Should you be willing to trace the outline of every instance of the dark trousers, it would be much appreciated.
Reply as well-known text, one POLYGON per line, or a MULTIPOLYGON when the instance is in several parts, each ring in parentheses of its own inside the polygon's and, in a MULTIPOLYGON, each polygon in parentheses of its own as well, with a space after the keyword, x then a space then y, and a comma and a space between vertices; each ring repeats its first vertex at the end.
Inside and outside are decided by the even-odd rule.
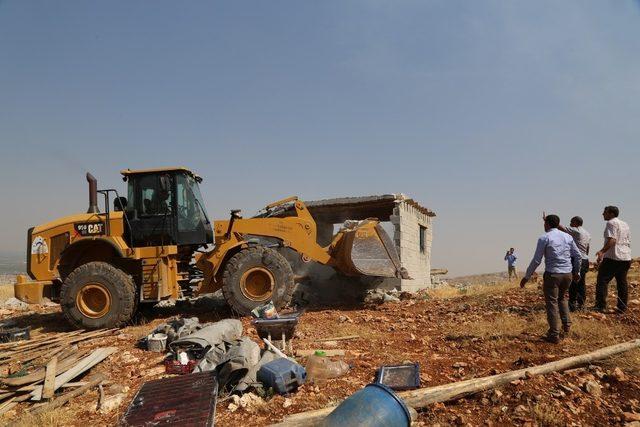
POLYGON ((549 326, 548 337, 555 338, 559 336, 561 323, 565 330, 568 330, 571 324, 567 292, 572 280, 572 274, 568 273, 545 273, 543 277, 543 290, 545 298, 546 312, 549 326))
POLYGON ((621 261, 605 258, 599 266, 596 287, 596 302, 595 307, 599 310, 606 310, 606 300, 608 292, 608 285, 615 276, 617 287, 617 309, 624 312, 627 308, 628 298, 628 291, 627 274, 632 261, 621 261))
POLYGON ((572 282, 569 288, 569 305, 572 310, 583 307, 586 299, 586 286, 585 282, 586 278, 589 268, 589 259, 582 259, 581 263, 580 276, 581 276, 579 282, 572 281, 572 282))

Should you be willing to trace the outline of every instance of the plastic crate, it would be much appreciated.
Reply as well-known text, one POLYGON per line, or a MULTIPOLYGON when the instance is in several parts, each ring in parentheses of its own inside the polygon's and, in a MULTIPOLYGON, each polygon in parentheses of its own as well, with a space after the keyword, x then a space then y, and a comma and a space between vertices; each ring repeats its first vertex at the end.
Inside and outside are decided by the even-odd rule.
POLYGON ((165 370, 166 374, 177 374, 179 375, 190 374, 200 361, 198 360, 190 360, 186 365, 182 365, 179 361, 172 358, 168 358, 164 360, 165 370))

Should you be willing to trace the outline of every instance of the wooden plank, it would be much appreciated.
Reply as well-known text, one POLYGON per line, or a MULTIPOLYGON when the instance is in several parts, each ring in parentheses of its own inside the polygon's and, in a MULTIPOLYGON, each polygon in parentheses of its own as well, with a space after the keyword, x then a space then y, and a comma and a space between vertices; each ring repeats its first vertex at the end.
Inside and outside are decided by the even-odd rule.
POLYGON ((45 347, 51 347, 57 344, 65 343, 70 344, 106 335, 117 330, 115 327, 111 329, 104 329, 92 331, 82 334, 85 330, 74 331, 53 337, 50 339, 45 341, 24 346, 0 353, 0 359, 11 357, 16 354, 25 352, 38 351, 45 347))
POLYGON ((14 408, 18 403, 15 398, 12 398, 0 405, 0 415, 2 415, 14 408))
MULTIPOLYGON (((64 384, 95 366, 110 355, 117 351, 117 348, 113 347, 109 347, 105 348, 101 348, 97 349, 92 353, 79 361, 78 361, 76 365, 64 373, 57 376, 55 380, 54 391, 61 387, 64 384)), ((39 401, 42 397, 42 386, 37 386, 35 390, 31 394, 32 400, 39 401)))
POLYGON ((85 330, 79 330, 66 333, 58 334, 54 336, 44 337, 43 339, 26 341, 23 343, 14 347, 10 347, 6 349, 2 347, 2 350, 16 352, 21 351, 28 350, 39 347, 43 345, 53 343, 77 335, 81 334, 85 330))
MULTIPOLYGON (((448 401, 506 384, 512 381, 525 378, 531 375, 540 375, 570 369, 634 349, 640 348, 640 339, 611 346, 588 353, 563 359, 545 364, 496 375, 432 387, 397 393, 409 407, 422 408, 434 403, 448 401)), ((324 418, 334 410, 337 406, 331 406, 326 408, 291 415, 285 418, 283 422, 275 425, 281 427, 314 426, 319 424, 324 418)))
POLYGON ((307 357, 313 355, 317 351, 322 351, 326 354, 325 355, 330 357, 335 356, 343 356, 345 355, 345 351, 341 349, 337 349, 317 350, 299 350, 299 349, 295 351, 297 357, 298 356, 303 357, 307 357))
MULTIPOLYGON (((2 381, 6 385, 14 387, 28 384, 32 384, 41 381, 45 378, 46 368, 42 368, 37 370, 30 374, 21 377, 9 378, 3 378, 2 381)), ((60 361, 57 368, 58 373, 64 372, 73 366, 81 356, 79 355, 73 355, 60 361)))
POLYGON ((35 415, 43 413, 51 410, 61 406, 73 398, 82 394, 101 383, 105 379, 102 374, 98 374, 95 379, 94 379, 87 384, 75 390, 69 392, 53 400, 47 404, 34 409, 31 413, 35 415))
POLYGON ((46 372, 42 392, 42 397, 46 399, 52 398, 54 394, 54 389, 56 373, 57 363, 57 358, 55 355, 51 360, 46 367, 46 372))
MULTIPOLYGON (((59 342, 48 344, 43 348, 37 348, 25 353, 13 354, 9 356, 4 356, 5 359, 9 358, 10 360, 17 361, 24 363, 34 360, 40 357, 56 353, 52 350, 66 347, 72 344, 86 340, 101 337, 111 333, 117 329, 111 329, 109 330, 104 330, 94 333, 87 334, 59 342)), ((0 359, 4 358, 0 355, 0 359)))
POLYGON ((355 339, 360 338, 360 335, 350 335, 346 336, 336 337, 319 339, 312 341, 314 342, 318 342, 335 341, 339 341, 355 339))

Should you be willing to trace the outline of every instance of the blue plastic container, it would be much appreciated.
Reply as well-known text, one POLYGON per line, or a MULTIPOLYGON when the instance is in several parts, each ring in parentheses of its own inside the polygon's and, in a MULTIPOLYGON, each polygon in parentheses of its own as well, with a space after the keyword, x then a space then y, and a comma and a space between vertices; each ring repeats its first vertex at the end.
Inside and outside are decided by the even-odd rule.
POLYGON ((306 377, 306 371, 304 367, 286 358, 280 358, 267 363, 260 368, 257 374, 258 381, 262 382, 266 389, 271 388, 279 394, 286 394, 296 391, 300 385, 304 384, 306 377))
POLYGON ((407 427, 411 424, 410 412, 402 400, 389 388, 383 384, 373 383, 355 393, 345 400, 319 424, 323 427, 407 427))

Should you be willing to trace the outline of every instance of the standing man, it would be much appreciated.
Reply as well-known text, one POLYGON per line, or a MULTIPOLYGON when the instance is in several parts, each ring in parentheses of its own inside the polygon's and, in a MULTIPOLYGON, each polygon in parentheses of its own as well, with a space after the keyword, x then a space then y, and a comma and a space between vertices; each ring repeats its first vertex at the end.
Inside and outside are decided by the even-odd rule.
POLYGON ((514 248, 510 248, 506 253, 504 260, 507 261, 508 265, 508 278, 510 282, 513 275, 517 281, 518 277, 515 264, 516 264, 517 257, 515 254, 515 250, 514 248))
POLYGON ((544 219, 545 233, 538 240, 536 250, 533 258, 520 285, 523 289, 542 261, 543 255, 545 260, 545 272, 543 278, 543 290, 545 298, 546 311, 549 329, 544 339, 549 342, 558 344, 561 337, 560 326, 562 322, 563 336, 568 335, 571 323, 567 295, 567 291, 572 280, 579 281, 579 275, 581 260, 581 255, 573 239, 570 235, 559 230, 560 220, 557 215, 546 215, 544 219))
POLYGON ((606 308, 606 301, 609 283, 615 276, 617 287, 617 312, 621 313, 627 311, 628 293, 627 274, 630 267, 631 261, 630 232, 628 224, 618 218, 619 210, 616 206, 605 206, 603 213, 603 218, 607 222, 604 233, 604 238, 605 242, 603 248, 597 252, 597 262, 599 265, 596 288, 596 300, 595 311, 604 311, 606 308))
POLYGON ((580 252, 581 256, 580 281, 572 281, 569 290, 569 307, 571 311, 582 310, 586 299, 586 275, 589 269, 589 253, 591 238, 590 233, 582 227, 583 223, 583 219, 578 216, 574 216, 570 222, 570 226, 565 226, 559 225, 559 229, 571 235, 580 252))

